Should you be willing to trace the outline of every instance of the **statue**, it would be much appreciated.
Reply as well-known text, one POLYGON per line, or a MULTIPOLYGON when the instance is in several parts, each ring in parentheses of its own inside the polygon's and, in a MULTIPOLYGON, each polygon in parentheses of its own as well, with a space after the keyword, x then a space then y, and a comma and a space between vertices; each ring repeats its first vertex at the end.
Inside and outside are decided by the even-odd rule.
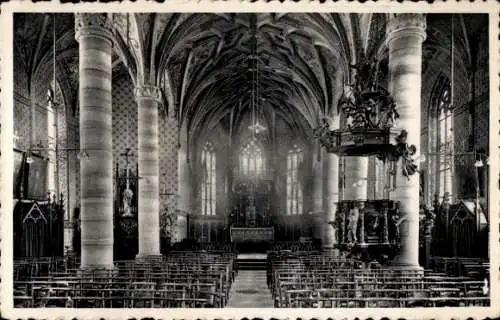
POLYGON ((401 240, 400 233, 400 225, 406 220, 406 216, 401 216, 398 208, 396 208, 396 211, 391 215, 391 219, 390 228, 392 235, 391 242, 396 243, 394 244, 399 244, 401 240))
POLYGON ((160 215, 160 231, 162 236, 170 239, 171 243, 175 241, 178 234, 178 216, 176 210, 172 210, 166 206, 161 209, 160 215))
POLYGON ((381 111, 382 116, 381 116, 379 124, 380 127, 384 127, 388 128, 395 127, 396 123, 396 121, 400 116, 398 111, 397 110, 397 105, 393 98, 389 96, 386 100, 386 106, 381 111))
POLYGON ((396 139, 397 144, 394 152, 394 157, 397 158, 401 157, 402 164, 401 168, 403 176, 407 177, 409 181, 411 175, 415 174, 418 170, 418 166, 414 163, 415 161, 413 158, 417 151, 416 146, 414 145, 408 145, 407 140, 408 136, 408 132, 406 130, 402 130, 400 134, 396 139))
POLYGON ((339 213, 336 215, 335 224, 337 232, 336 231, 337 239, 337 243, 344 243, 345 239, 345 212, 343 204, 340 208, 339 213))
POLYGON ((367 222, 366 224, 367 228, 366 232, 369 234, 377 234, 378 229, 380 225, 380 219, 379 214, 376 210, 372 209, 367 209, 366 212, 366 216, 367 222))
POLYGON ((338 112, 342 111, 346 116, 348 129, 354 129, 358 128, 371 129, 377 128, 381 129, 393 127, 399 115, 396 109, 396 103, 387 90, 377 85, 378 71, 378 64, 377 60, 370 60, 366 59, 356 65, 349 66, 356 71, 353 77, 353 82, 347 85, 348 93, 343 93, 338 102, 338 112))
POLYGON ((374 100, 373 98, 368 98, 367 102, 366 103, 364 113, 365 111, 365 116, 364 116, 366 123, 366 127, 369 128, 375 128, 376 126, 372 120, 377 114, 377 104, 374 100))
POLYGON ((434 212, 437 212, 439 209, 439 194, 435 193, 434 196, 433 200, 433 204, 434 212))
POLYGON ((122 217, 133 217, 132 210, 132 206, 131 204, 133 196, 134 195, 132 190, 131 189, 127 187, 123 192, 122 197, 123 213, 122 217))
POLYGON ((390 231, 391 237, 390 241, 394 243, 396 243, 398 242, 400 238, 399 229, 399 215, 395 213, 396 214, 391 215, 390 231))
POLYGON ((364 60, 356 65, 350 64, 350 68, 355 70, 358 72, 354 76, 354 80, 351 86, 358 90, 360 93, 371 90, 375 89, 376 83, 376 77, 378 76, 377 59, 369 60, 365 58, 364 60))
POLYGON ((432 234, 432 230, 434 226, 434 222, 436 216, 432 207, 432 206, 427 205, 424 209, 424 232, 425 236, 430 237, 432 234))
POLYGON ((130 164, 129 158, 132 154, 130 150, 130 148, 126 148, 125 152, 120 155, 124 156, 126 159, 126 185, 125 189, 122 194, 122 199, 123 213, 122 217, 133 217, 132 210, 132 199, 134 195, 132 190, 130 188, 130 181, 129 162, 130 164))
POLYGON ((451 196, 449 192, 445 192, 443 196, 443 200, 441 206, 444 208, 442 209, 448 210, 451 204, 451 196))
POLYGON ((348 220, 347 231, 347 243, 351 243, 353 244, 357 242, 357 225, 359 217, 359 211, 358 207, 355 206, 355 207, 349 210, 348 220))

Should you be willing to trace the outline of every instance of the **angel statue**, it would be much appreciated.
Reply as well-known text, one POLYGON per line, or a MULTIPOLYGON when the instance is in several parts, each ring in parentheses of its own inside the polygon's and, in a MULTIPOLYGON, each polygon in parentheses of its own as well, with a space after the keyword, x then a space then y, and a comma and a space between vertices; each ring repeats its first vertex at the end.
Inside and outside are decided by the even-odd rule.
POLYGON ((402 160, 402 174, 409 179, 411 175, 415 174, 418 170, 418 166, 415 163, 414 157, 417 151, 416 146, 414 145, 408 145, 407 141, 408 133, 406 130, 402 130, 400 134, 396 139, 397 143, 395 151, 396 156, 400 156, 402 160))
POLYGON ((323 118, 322 121, 322 125, 313 130, 313 137, 319 139, 323 138, 325 134, 329 131, 330 131, 329 126, 329 122, 327 118, 323 118))

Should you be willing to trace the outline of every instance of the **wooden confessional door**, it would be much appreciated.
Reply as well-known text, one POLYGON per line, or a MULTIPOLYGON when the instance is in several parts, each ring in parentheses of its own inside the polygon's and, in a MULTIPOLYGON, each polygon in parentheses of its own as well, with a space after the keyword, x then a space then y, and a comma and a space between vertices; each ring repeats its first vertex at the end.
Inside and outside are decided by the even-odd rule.
POLYGON ((63 256, 64 244, 63 234, 64 222, 64 205, 62 203, 56 203, 45 201, 39 202, 31 200, 19 200, 14 207, 14 255, 15 259, 22 258, 55 257, 63 256))

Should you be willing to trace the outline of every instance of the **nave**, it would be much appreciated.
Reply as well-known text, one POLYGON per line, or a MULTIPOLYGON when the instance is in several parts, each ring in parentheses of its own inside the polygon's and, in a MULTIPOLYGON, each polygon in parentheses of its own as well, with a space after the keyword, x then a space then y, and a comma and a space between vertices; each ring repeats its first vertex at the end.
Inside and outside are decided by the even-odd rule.
POLYGON ((50 259, 35 261, 25 261, 23 265, 17 265, 14 286, 14 301, 16 307, 115 308, 287 308, 323 308, 400 307, 489 306, 489 284, 486 278, 488 263, 480 259, 435 259, 431 269, 414 270, 384 266, 377 263, 368 263, 359 259, 327 255, 297 243, 285 243, 277 245, 280 249, 287 246, 290 250, 272 250, 264 254, 238 254, 231 252, 227 246, 212 246, 207 250, 170 252, 168 257, 149 257, 143 260, 117 261, 114 270, 83 270, 69 261, 50 259), (253 265, 244 264, 255 256, 253 265))
POLYGON ((118 308, 330 308, 484 306, 490 305, 490 209, 492 182, 490 167, 488 16, 484 14, 350 13, 75 13, 19 13, 14 16, 13 221, 14 302, 17 307, 118 308))

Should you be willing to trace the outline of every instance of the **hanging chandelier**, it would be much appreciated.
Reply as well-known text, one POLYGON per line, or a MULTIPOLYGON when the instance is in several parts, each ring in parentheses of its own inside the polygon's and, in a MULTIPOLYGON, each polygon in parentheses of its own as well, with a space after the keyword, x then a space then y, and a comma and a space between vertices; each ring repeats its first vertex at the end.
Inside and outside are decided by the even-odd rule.
POLYGON ((252 13, 251 17, 250 26, 252 34, 251 35, 251 54, 249 58, 251 66, 249 70, 252 74, 251 101, 250 100, 252 115, 251 124, 248 128, 252 131, 252 135, 261 133, 265 131, 266 127, 259 123, 260 108, 260 104, 261 100, 259 89, 260 89, 259 80, 260 82, 259 65, 259 57, 257 53, 257 26, 256 15, 252 13))
POLYGON ((381 160, 395 162, 402 159, 402 174, 407 177, 417 172, 417 167, 413 160, 416 153, 416 146, 407 144, 408 131, 401 129, 395 129, 399 115, 396 102, 386 89, 378 84, 378 61, 374 60, 365 60, 356 65, 350 65, 354 80, 346 86, 338 102, 338 114, 344 117, 344 125, 338 130, 330 130, 328 121, 324 119, 323 124, 313 131, 314 138, 330 153, 335 153, 345 156, 376 156, 381 160))

